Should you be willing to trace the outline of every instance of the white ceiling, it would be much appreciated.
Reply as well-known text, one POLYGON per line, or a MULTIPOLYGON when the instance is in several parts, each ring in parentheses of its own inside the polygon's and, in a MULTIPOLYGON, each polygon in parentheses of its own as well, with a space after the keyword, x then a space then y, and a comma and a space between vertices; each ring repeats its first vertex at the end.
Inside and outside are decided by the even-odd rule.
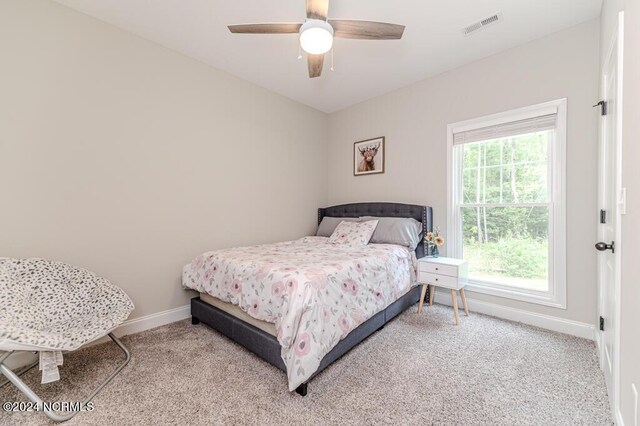
POLYGON ((305 15, 305 0, 55 0, 60 3, 109 23, 322 111, 332 112, 470 62, 496 53, 599 16, 602 0, 330 0, 329 19, 360 19, 403 24, 407 26, 401 41, 371 41, 335 39, 335 72, 330 72, 330 57, 326 60, 323 74, 320 78, 308 79, 305 60, 297 60, 298 40, 296 35, 241 35, 229 33, 225 25, 241 23, 280 22, 303 22, 305 15), (469 37, 461 35, 461 29, 498 11, 503 11, 504 22, 485 29, 469 37))

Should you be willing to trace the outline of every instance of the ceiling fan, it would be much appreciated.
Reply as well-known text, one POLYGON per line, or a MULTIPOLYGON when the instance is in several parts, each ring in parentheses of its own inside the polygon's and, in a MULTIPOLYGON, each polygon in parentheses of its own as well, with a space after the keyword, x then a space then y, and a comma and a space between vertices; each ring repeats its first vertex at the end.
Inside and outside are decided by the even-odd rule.
POLYGON ((401 39, 406 26, 387 23, 356 20, 327 20, 329 0, 306 0, 306 14, 307 18, 304 23, 272 23, 229 25, 229 30, 233 33, 256 34, 290 34, 300 33, 300 46, 307 54, 308 70, 310 79, 321 76, 324 60, 324 55, 332 49, 334 37, 367 40, 384 40, 401 39))

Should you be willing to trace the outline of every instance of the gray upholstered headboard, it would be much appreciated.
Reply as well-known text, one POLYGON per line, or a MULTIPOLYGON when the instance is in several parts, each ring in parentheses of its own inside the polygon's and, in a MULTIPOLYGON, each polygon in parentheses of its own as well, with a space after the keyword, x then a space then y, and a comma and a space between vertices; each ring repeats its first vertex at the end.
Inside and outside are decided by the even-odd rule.
MULTIPOLYGON (((357 203, 340 205, 323 208, 318 208, 318 225, 325 216, 336 217, 356 217, 365 216, 388 217, 404 217, 413 218, 422 223, 424 233, 428 232, 433 230, 432 208, 428 206, 381 202, 369 202, 365 203, 357 203)), ((416 255, 419 259, 427 254, 425 245, 422 241, 416 249, 416 255)))

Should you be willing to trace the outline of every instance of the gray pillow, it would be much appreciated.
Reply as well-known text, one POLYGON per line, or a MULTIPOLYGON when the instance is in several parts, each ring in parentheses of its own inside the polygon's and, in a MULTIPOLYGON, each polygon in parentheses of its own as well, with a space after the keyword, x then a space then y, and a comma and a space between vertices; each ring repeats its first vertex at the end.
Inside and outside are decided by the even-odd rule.
POLYGON ((386 244, 394 244, 403 246, 415 250, 420 241, 420 236, 422 229, 422 224, 418 221, 412 218, 376 217, 365 216, 360 218, 361 221, 374 220, 379 220, 378 224, 369 243, 386 244))
POLYGON ((325 216, 322 220, 319 226, 317 231, 316 236, 329 237, 332 235, 335 229, 340 223, 344 221, 349 222, 360 222, 361 220, 360 218, 340 217, 331 217, 325 216))

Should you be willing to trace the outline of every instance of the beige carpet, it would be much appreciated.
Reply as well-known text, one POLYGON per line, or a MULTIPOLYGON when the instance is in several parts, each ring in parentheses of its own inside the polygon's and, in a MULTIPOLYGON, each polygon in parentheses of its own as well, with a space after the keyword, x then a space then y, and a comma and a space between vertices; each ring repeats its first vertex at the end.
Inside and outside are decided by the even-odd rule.
MULTIPOLYGON (((95 398, 95 411, 79 414, 67 424, 123 425, 132 424, 324 424, 349 425, 353 424, 568 425, 603 425, 612 424, 603 377, 598 367, 595 347, 593 342, 473 313, 458 327, 454 327, 451 308, 434 305, 418 317, 415 306, 368 339, 311 381, 307 398, 288 392, 284 374, 203 324, 192 326, 188 320, 123 338, 123 342, 131 349, 132 360, 122 373, 95 398)), ((89 348, 67 355, 61 373, 63 379, 55 384, 39 385, 36 370, 26 374, 26 381, 49 401, 75 400, 84 394, 122 358, 112 343, 89 348)), ((35 413, 1 414, 0 424, 46 424, 44 415, 35 413)), ((0 401, 24 400, 11 384, 0 389, 0 401)))

